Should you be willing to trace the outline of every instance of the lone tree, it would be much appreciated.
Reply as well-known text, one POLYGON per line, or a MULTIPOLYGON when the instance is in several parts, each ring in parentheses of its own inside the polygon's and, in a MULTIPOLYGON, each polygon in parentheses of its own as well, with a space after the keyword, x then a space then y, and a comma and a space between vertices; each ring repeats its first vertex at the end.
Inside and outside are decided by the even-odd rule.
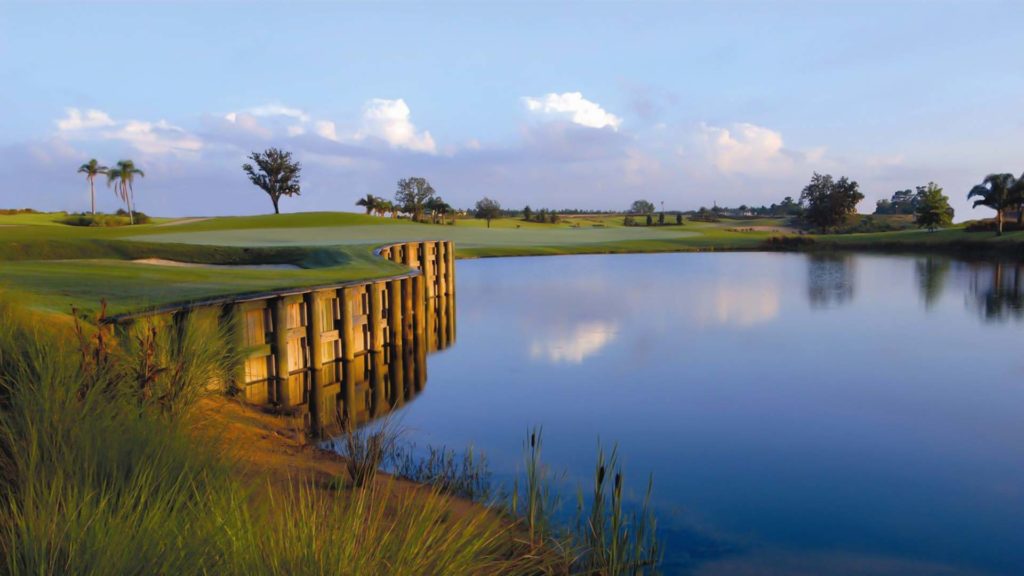
POLYGON ((933 231, 937 228, 951 224, 954 213, 953 209, 949 204, 949 198, 943 194, 943 189, 932 181, 925 187, 919 187, 916 196, 915 221, 918 226, 933 231))
POLYGON ((680 212, 676 214, 676 224, 678 225, 682 225, 683 223, 683 216, 682 212, 680 212))
POLYGON ((269 148, 264 153, 252 152, 249 157, 257 166, 247 163, 242 166, 252 183, 266 192, 270 197, 273 204, 275 214, 279 214, 279 201, 282 196, 300 195, 300 180, 301 164, 297 161, 293 161, 290 152, 286 152, 276 148, 269 148))
POLYGON ((95 158, 80 166, 77 172, 85 174, 90 186, 91 202, 91 214, 96 215, 95 193, 94 186, 96 176, 101 175, 106 175, 108 172, 108 167, 100 165, 95 158))
POLYGON ((130 219, 130 224, 134 224, 134 196, 133 185, 135 176, 144 177, 144 172, 140 169, 136 168, 132 160, 122 160, 117 163, 116 167, 109 168, 107 172, 108 180, 108 187, 115 186, 115 192, 127 206, 130 219))
POLYGON ((1017 181, 1013 175, 1008 173, 990 174, 986 176, 982 183, 973 187, 968 194, 968 199, 977 197, 972 207, 985 206, 996 211, 997 235, 1003 235, 1004 211, 1015 204, 1014 192, 1017 181))
POLYGON ((855 212, 856 206, 864 197, 859 191, 859 186, 856 181, 851 181, 845 176, 836 181, 829 175, 824 175, 814 172, 810 182, 803 190, 799 202, 807 206, 804 217, 809 223, 824 230, 844 223, 849 215, 855 212))
POLYGON ((413 215, 414 220, 418 221, 421 220, 425 205, 435 194, 435 191, 425 178, 417 177, 412 177, 399 180, 397 184, 398 187, 395 196, 395 203, 402 211, 413 215))
POLYGON ((476 218, 485 219, 487 223, 487 227, 490 228, 491 220, 500 216, 501 210, 500 202, 489 198, 485 197, 484 198, 476 202, 474 214, 476 218))
POLYGON ((533 212, 530 206, 528 205, 527 204, 523 210, 523 219, 526 221, 530 221, 533 214, 533 212))
POLYGON ((642 214, 640 215, 652 214, 655 210, 654 204, 646 200, 635 200, 628 211, 632 214, 642 214))

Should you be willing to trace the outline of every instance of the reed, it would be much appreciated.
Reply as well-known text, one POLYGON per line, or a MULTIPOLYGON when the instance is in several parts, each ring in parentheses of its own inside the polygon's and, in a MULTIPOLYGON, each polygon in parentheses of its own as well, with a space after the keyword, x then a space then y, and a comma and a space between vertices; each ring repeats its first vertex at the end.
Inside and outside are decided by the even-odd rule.
POLYGON ((487 502, 492 498, 491 475, 486 455, 469 447, 460 454, 453 449, 445 447, 427 446, 424 454, 419 451, 414 443, 397 446, 388 470, 397 477, 420 483, 431 485, 442 493, 481 502, 487 502))

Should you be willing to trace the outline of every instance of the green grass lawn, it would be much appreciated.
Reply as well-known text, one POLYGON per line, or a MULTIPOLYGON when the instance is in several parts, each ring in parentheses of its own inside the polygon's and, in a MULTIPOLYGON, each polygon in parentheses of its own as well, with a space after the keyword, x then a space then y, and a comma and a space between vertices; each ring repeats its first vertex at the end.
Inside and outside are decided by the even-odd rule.
MULTIPOLYGON (((786 223, 780 219, 724 220, 712 223, 686 221, 684 225, 624 227, 621 216, 597 215, 564 218, 559 224, 528 223, 512 219, 495 219, 489 229, 483 220, 459 219, 455 225, 421 224, 349 213, 307 213, 238 217, 158 219, 152 224, 109 228, 73 227, 57 223, 64 214, 34 214, 0 215, 0 288, 32 295, 37 307, 66 311, 72 303, 93 310, 104 297, 115 312, 226 295, 386 276, 399 272, 401 267, 371 256, 373 247, 392 242, 433 239, 454 240, 459 257, 709 250, 760 250, 786 223), (132 259, 155 258, 206 264, 290 263, 302 267, 298 270, 170 267, 132 263, 132 259)), ((896 249, 919 250, 968 247, 1020 254, 1024 232, 1014 232, 997 239, 992 233, 968 233, 959 227, 932 233, 920 230, 807 237, 815 243, 802 249, 896 249)))

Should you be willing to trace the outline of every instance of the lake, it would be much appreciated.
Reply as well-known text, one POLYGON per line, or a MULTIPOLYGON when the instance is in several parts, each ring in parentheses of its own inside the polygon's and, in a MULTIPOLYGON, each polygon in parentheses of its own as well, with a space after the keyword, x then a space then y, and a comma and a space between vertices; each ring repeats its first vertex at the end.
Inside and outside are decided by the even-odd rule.
POLYGON ((401 411, 401 421, 418 444, 476 447, 486 453, 497 481, 506 480, 520 467, 523 440, 530 426, 543 426, 546 462, 566 475, 566 489, 591 481, 597 442, 618 443, 628 485, 639 498, 651 473, 654 478, 654 502, 667 547, 666 572, 686 574, 1024 574, 1024 306, 1022 265, 956 261, 948 258, 838 254, 702 253, 521 258, 459 261, 457 273, 457 340, 451 348, 430 356, 426 390, 401 411))

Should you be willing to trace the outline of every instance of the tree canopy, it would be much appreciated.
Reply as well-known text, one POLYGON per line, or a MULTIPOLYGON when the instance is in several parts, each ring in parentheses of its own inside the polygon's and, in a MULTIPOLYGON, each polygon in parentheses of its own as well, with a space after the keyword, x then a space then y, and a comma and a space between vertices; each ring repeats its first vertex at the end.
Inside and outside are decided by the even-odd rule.
POLYGON ((501 210, 500 202, 487 197, 484 198, 476 202, 474 214, 476 218, 485 219, 489 228, 492 219, 500 216, 501 210))
POLYGON ((418 221, 422 218, 424 208, 427 202, 435 195, 435 191, 427 180, 421 177, 412 177, 399 180, 397 184, 397 189, 395 195, 395 204, 404 212, 413 215, 413 218, 418 221))
POLYGON ((269 148, 264 153, 252 152, 249 157, 257 166, 245 162, 242 167, 253 184, 265 191, 270 197, 273 204, 275 214, 279 214, 279 201, 282 196, 300 195, 300 183, 301 163, 292 160, 291 153, 275 148, 269 148))
POLYGON ((831 175, 824 175, 814 172, 810 182, 803 190, 799 202, 807 206, 803 216, 809 223, 824 230, 843 224, 849 215, 856 211, 856 206, 865 196, 860 192, 858 183, 850 180, 845 176, 835 181, 831 175))
POLYGON ((943 194, 943 189, 932 181, 925 187, 919 187, 916 196, 915 221, 918 226, 931 230, 951 224, 954 213, 953 209, 949 204, 949 198, 943 194))
POLYGON ((635 214, 652 214, 655 210, 654 204, 646 200, 641 199, 633 202, 629 210, 630 213, 635 214))

